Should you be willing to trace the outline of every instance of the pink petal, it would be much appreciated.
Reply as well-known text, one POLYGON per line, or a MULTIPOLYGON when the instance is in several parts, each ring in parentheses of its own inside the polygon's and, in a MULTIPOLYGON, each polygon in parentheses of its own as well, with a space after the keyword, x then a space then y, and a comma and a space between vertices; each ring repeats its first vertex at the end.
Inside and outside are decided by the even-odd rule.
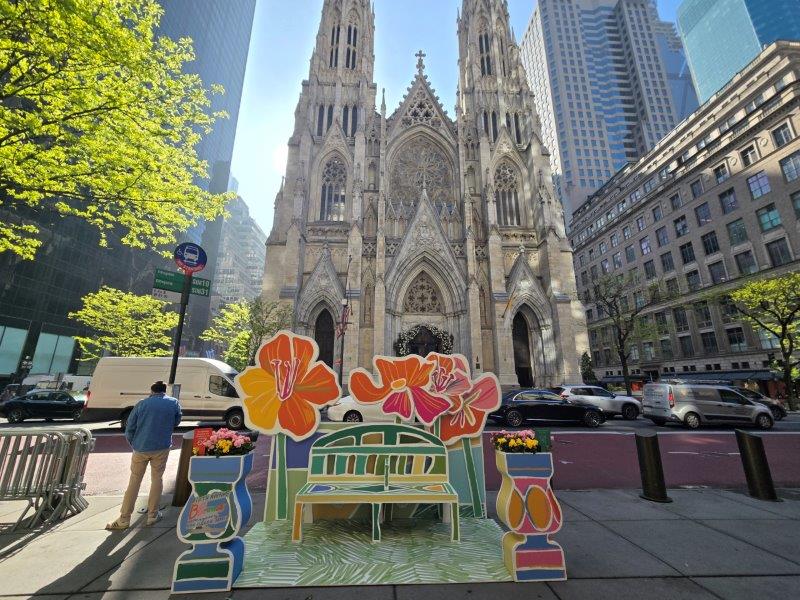
POLYGON ((472 408, 487 411, 492 411, 500 407, 501 399, 500 387, 495 374, 487 373, 473 381, 473 387, 464 397, 472 408))
POLYGON ((383 412, 387 414, 397 414, 404 420, 410 420, 412 413, 412 405, 406 390, 402 390, 390 394, 383 404, 383 412))
POLYGON ((410 389, 418 419, 427 425, 431 425, 436 418, 450 408, 451 404, 447 399, 432 394, 420 387, 412 387, 410 389))

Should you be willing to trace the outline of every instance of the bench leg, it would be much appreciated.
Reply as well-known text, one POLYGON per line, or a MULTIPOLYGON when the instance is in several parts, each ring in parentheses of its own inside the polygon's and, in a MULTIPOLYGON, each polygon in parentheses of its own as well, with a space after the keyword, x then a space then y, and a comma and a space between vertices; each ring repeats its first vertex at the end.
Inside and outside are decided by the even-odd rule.
POLYGON ((391 522, 393 515, 393 508, 394 504, 390 503, 384 507, 384 522, 391 522))
POLYGON ((380 521, 380 515, 381 503, 371 503, 372 521, 372 542, 378 542, 381 540, 380 521))
POLYGON ((294 511, 292 533, 292 542, 302 542, 302 536, 303 510, 304 505, 301 503, 295 503, 295 507, 294 511))
POLYGON ((441 513, 441 519, 442 523, 447 523, 451 522, 451 504, 440 504, 438 506, 441 513))
POLYGON ((451 533, 452 541, 456 542, 460 541, 460 535, 459 506, 458 502, 457 502, 450 505, 451 509, 451 533))

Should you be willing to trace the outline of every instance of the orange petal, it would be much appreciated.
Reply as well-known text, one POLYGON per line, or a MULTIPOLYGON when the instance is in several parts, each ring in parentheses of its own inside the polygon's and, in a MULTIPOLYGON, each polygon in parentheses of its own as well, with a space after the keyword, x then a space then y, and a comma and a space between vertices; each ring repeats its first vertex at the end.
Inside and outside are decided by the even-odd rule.
POLYGON ((350 393, 358 402, 365 403, 369 403, 382 401, 390 391, 392 385, 384 380, 382 388, 375 385, 369 373, 363 369, 355 369, 350 372, 349 387, 350 393))
POLYGON ((378 358, 375 360, 375 364, 381 379, 381 384, 385 386, 387 385, 391 385, 392 382, 405 376, 400 374, 396 363, 399 362, 395 359, 378 358))
POLYGON ((278 413, 278 419, 280 428, 296 441, 301 441, 307 437, 316 430, 320 417, 318 410, 313 407, 300 396, 296 393, 291 395, 288 399, 281 403, 278 413))
POLYGON ((310 338, 294 335, 292 336, 293 356, 299 360, 299 372, 301 378, 308 371, 309 367, 316 359, 318 355, 318 348, 315 341, 310 338))
POLYGON ((313 368, 305 374, 295 387, 295 392, 305 400, 313 404, 321 406, 332 402, 336 400, 340 397, 341 391, 335 374, 328 366, 318 361, 313 368))
POLYGON ((408 377, 408 387, 427 387, 430 383, 430 377, 435 365, 434 363, 426 363, 415 357, 414 358, 414 363, 408 377))
POLYGON ((258 362, 261 367, 271 373, 274 372, 272 365, 273 360, 289 361, 292 357, 291 339, 289 334, 285 332, 279 332, 263 345, 258 354, 258 362))

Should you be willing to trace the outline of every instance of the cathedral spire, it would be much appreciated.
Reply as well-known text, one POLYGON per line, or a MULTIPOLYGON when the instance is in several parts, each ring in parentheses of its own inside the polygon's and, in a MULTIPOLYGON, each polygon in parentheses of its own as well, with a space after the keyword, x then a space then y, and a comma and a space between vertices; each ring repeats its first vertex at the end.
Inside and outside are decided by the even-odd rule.
POLYGON ((368 0, 324 0, 314 55, 312 59, 311 73, 324 81, 331 81, 338 77, 349 79, 365 79, 372 82, 374 63, 374 9, 368 0))

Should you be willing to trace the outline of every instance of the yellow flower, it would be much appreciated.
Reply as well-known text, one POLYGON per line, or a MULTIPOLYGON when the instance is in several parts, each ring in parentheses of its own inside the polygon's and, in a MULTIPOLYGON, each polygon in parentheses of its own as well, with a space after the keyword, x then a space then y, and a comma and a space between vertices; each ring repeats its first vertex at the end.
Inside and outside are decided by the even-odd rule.
POLYGON ((498 437, 497 441, 499 444, 503 444, 507 442, 507 438, 503 437, 499 438, 498 437))
POLYGON ((535 440, 528 438, 525 442, 525 446, 529 449, 535 448, 536 444, 535 440))

